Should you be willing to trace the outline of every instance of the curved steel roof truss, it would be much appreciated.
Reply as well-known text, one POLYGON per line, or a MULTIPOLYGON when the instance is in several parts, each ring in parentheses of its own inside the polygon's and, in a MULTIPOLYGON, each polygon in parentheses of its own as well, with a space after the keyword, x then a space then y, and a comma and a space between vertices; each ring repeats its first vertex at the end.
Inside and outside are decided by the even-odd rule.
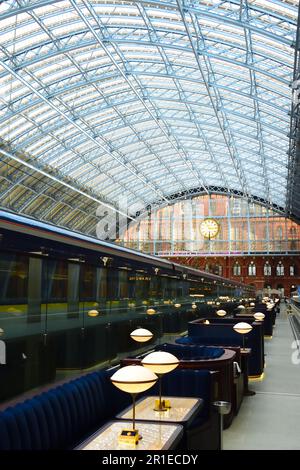
POLYGON ((189 0, 135 1, 119 0, 10 0, 0 4, 0 153, 5 165, 10 158, 20 176, 14 182, 3 176, 4 189, 0 194, 0 204, 21 212, 92 233, 96 218, 96 206, 101 203, 122 213, 119 200, 126 199, 129 205, 138 202, 146 208, 149 204, 165 205, 184 195, 188 197, 200 192, 232 193, 256 200, 279 211, 285 211, 288 185, 288 151, 291 94, 294 60, 293 46, 297 27, 297 0, 208 0, 204 2, 189 0), (63 208, 53 195, 49 196, 46 181, 63 191, 66 203, 63 208), (38 184, 27 176, 37 174, 38 184), (38 207, 42 200, 44 209, 38 207))

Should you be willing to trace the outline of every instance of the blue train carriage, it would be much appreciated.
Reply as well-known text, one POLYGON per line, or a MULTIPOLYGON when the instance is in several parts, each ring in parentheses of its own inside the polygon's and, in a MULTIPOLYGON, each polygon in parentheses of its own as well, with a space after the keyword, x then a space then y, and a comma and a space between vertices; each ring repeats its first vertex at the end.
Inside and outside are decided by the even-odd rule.
POLYGON ((0 326, 6 346, 6 365, 0 368, 1 385, 0 400, 6 400, 36 386, 63 379, 71 374, 116 363, 126 354, 140 351, 141 347, 131 340, 129 332, 141 325, 154 333, 151 345, 158 343, 164 334, 179 333, 187 330, 187 322, 209 313, 220 298, 227 299, 229 305, 233 305, 237 291, 244 297, 254 295, 250 287, 207 273, 172 263, 167 260, 130 250, 115 244, 11 213, 0 211, 0 326))

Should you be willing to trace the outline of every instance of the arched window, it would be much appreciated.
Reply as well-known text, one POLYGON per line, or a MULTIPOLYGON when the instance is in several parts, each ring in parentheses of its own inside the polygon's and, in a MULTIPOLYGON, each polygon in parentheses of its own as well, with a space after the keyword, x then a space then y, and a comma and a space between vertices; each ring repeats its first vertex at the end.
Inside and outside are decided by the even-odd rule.
POLYGON ((295 267, 294 265, 290 265, 289 270, 289 274, 290 276, 294 276, 295 274, 295 267))
POLYGON ((233 267, 233 275, 236 276, 240 276, 241 274, 241 267, 239 263, 237 262, 236 261, 233 267))
POLYGON ((264 264, 264 276, 271 276, 271 266, 268 261, 264 264))
POLYGON ((252 260, 248 267, 248 275, 251 276, 256 276, 256 266, 252 260))
POLYGON ((284 267, 281 261, 279 261, 276 267, 276 275, 279 276, 283 276, 284 274, 284 267))
POLYGON ((276 235, 275 246, 277 251, 281 251, 282 249, 284 240, 283 239, 283 228, 280 226, 278 226, 275 233, 276 233, 276 235))
POLYGON ((289 239, 290 237, 289 244, 289 249, 294 250, 298 249, 297 248, 297 231, 295 227, 291 227, 289 231, 289 239))
POLYGON ((280 240, 282 239, 283 235, 283 229, 280 225, 278 228, 277 226, 277 239, 280 240))

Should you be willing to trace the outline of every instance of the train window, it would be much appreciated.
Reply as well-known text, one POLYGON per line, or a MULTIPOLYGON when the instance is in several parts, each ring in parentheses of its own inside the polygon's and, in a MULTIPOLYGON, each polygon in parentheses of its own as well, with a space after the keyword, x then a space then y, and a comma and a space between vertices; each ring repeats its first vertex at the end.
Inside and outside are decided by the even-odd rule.
POLYGON ((109 267, 107 273, 107 277, 108 281, 107 286, 107 299, 110 300, 115 300, 119 299, 120 295, 119 290, 119 271, 116 269, 109 267))
POLYGON ((97 281, 96 272, 96 267, 86 264, 88 265, 82 265, 81 268, 81 281, 80 285, 81 289, 81 300, 90 301, 94 301, 96 297, 96 279, 97 281))
POLYGON ((28 276, 29 260, 27 257, 16 254, 6 253, 0 253, 0 298, 2 304, 10 303, 14 303, 18 304, 23 303, 27 303, 28 291, 28 276))
POLYGON ((129 272, 120 270, 119 273, 119 286, 120 298, 123 299, 128 299, 129 295, 128 294, 129 291, 128 286, 128 273, 129 272))
POLYGON ((101 267, 97 268, 97 272, 96 291, 97 289, 96 295, 96 299, 98 300, 103 299, 107 300, 107 269, 109 268, 101 267))
POLYGON ((50 302, 54 303, 59 302, 67 302, 68 272, 68 267, 67 262, 60 260, 44 260, 43 265, 43 273, 42 292, 42 296, 45 302, 50 302))
POLYGON ((149 294, 150 280, 151 280, 150 275, 142 270, 138 270, 132 273, 128 279, 132 279, 134 287, 134 296, 139 305, 140 304, 147 299, 149 294))

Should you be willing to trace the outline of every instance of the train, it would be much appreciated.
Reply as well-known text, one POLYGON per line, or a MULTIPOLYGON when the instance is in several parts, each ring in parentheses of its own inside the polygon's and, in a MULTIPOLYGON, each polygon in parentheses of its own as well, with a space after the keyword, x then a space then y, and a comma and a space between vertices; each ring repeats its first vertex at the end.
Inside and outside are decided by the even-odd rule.
POLYGON ((6 358, 0 366, 0 401, 7 400, 25 391, 44 384, 62 380, 72 374, 106 366, 117 362, 122 356, 138 351, 142 346, 130 339, 130 332, 138 326, 145 327, 153 332, 152 344, 158 342, 166 335, 182 333, 185 329, 188 321, 207 314, 217 306, 225 305, 227 309, 233 307, 238 300, 254 297, 253 287, 152 256, 122 247, 115 243, 99 239, 6 211, 0 210, 0 341, 5 344, 6 358))

